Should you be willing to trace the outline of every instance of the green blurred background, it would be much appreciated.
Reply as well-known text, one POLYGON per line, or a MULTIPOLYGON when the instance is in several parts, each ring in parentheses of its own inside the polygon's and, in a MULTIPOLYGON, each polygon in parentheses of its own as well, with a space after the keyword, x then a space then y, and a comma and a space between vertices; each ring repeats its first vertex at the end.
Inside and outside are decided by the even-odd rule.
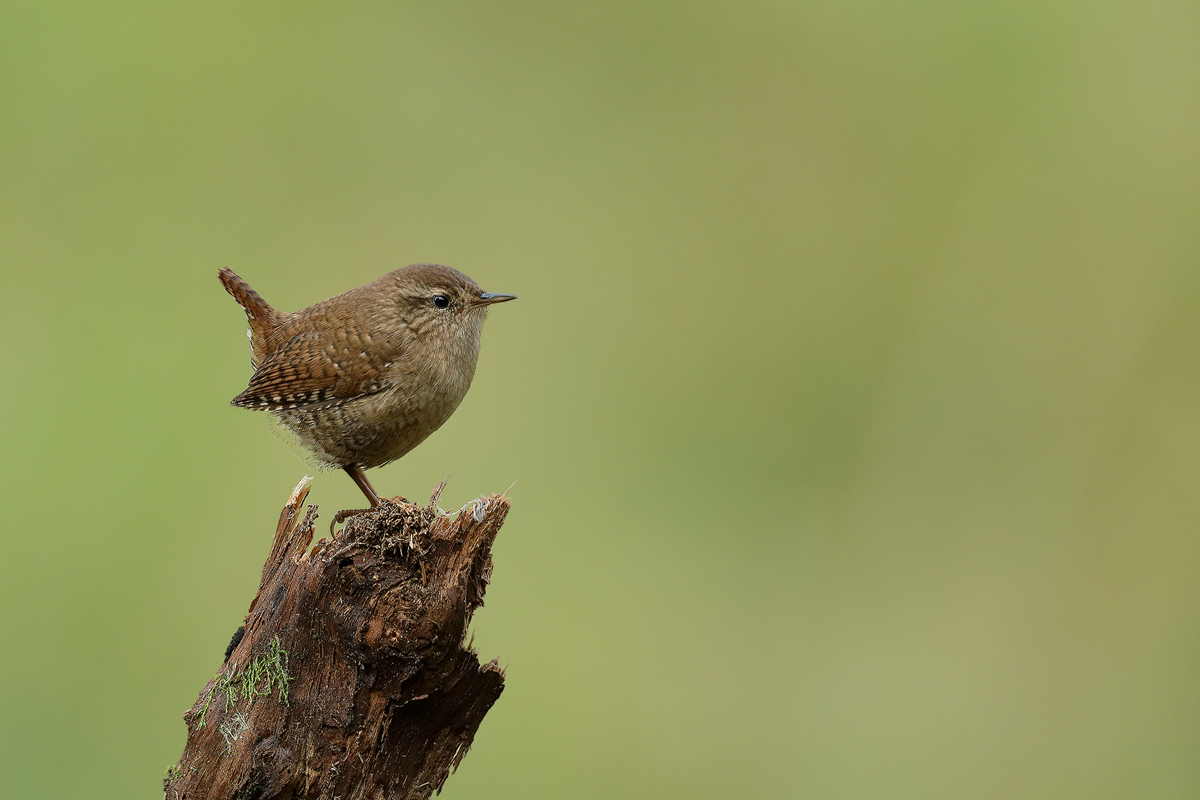
MULTIPOLYGON (((215 278, 229 265, 279 308, 292 311, 415 261, 446 262, 519 302, 492 310, 474 388, 451 422, 403 461, 371 473, 380 491, 422 498, 449 471, 445 508, 517 483, 475 640, 482 657, 508 664, 508 684, 445 798, 1196 798, 1200 778, 1200 4, 1181 2, 853 2, 60 4, 9 1, 0 6, 0 420, 0 797, 152 798, 185 744, 182 715, 214 672, 254 593, 280 507, 307 467, 263 415, 228 407, 249 377, 243 315, 215 278)), ((310 496, 324 519, 362 499, 344 474, 321 474, 310 496)))

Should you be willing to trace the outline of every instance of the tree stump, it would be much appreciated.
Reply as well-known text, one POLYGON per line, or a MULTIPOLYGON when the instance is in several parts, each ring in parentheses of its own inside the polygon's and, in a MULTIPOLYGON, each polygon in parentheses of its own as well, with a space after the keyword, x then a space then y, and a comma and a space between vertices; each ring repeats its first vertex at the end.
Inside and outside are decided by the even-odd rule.
POLYGON ((504 673, 495 660, 483 666, 465 640, 473 611, 481 605, 492 567, 491 547, 510 507, 503 495, 477 500, 452 517, 436 511, 436 497, 426 508, 399 499, 353 517, 337 534, 308 549, 314 534, 315 506, 299 516, 307 494, 306 479, 296 488, 282 513, 258 592, 218 674, 184 716, 189 735, 183 755, 164 781, 166 798, 294 798, 427 798, 440 788, 467 751, 482 720, 502 692, 504 673))

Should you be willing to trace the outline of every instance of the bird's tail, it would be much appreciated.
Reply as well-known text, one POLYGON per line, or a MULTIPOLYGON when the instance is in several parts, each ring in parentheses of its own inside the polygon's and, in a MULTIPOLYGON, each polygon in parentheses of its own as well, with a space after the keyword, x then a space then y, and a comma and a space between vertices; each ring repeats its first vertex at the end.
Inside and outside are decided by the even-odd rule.
POLYGON ((244 309, 248 319, 251 344, 256 364, 261 362, 270 333, 281 324, 284 315, 273 308, 239 276, 227 267, 219 269, 219 278, 225 288, 244 309))

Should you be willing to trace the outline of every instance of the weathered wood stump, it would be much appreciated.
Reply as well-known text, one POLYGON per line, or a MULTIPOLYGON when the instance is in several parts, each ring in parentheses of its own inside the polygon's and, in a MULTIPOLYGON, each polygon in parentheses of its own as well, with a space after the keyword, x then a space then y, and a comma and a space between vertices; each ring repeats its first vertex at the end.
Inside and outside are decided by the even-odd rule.
POLYGON ((168 798, 342 798, 427 798, 439 789, 471 744, 482 719, 503 691, 503 671, 495 660, 483 666, 465 640, 473 611, 481 605, 492 567, 491 548, 510 506, 501 495, 475 501, 455 516, 439 514, 434 501, 427 507, 396 501, 351 518, 337 535, 308 549, 314 534, 315 506, 299 515, 308 490, 302 481, 283 510, 257 594, 220 670, 184 717, 189 733, 184 753, 163 784, 168 798))

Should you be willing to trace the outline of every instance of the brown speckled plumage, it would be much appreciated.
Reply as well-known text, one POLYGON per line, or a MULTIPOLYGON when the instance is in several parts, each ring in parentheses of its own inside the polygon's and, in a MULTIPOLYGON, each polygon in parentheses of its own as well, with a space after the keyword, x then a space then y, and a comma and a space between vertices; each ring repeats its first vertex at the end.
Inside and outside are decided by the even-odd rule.
POLYGON ((487 306, 513 296, 486 294, 467 276, 444 265, 414 264, 391 272, 371 283, 292 314, 275 311, 237 275, 225 267, 219 274, 223 285, 247 312, 254 371, 247 388, 233 400, 231 405, 272 411, 324 465, 341 467, 351 474, 374 506, 379 502, 360 471, 395 461, 416 446, 448 419, 466 394, 474 374, 487 306))

